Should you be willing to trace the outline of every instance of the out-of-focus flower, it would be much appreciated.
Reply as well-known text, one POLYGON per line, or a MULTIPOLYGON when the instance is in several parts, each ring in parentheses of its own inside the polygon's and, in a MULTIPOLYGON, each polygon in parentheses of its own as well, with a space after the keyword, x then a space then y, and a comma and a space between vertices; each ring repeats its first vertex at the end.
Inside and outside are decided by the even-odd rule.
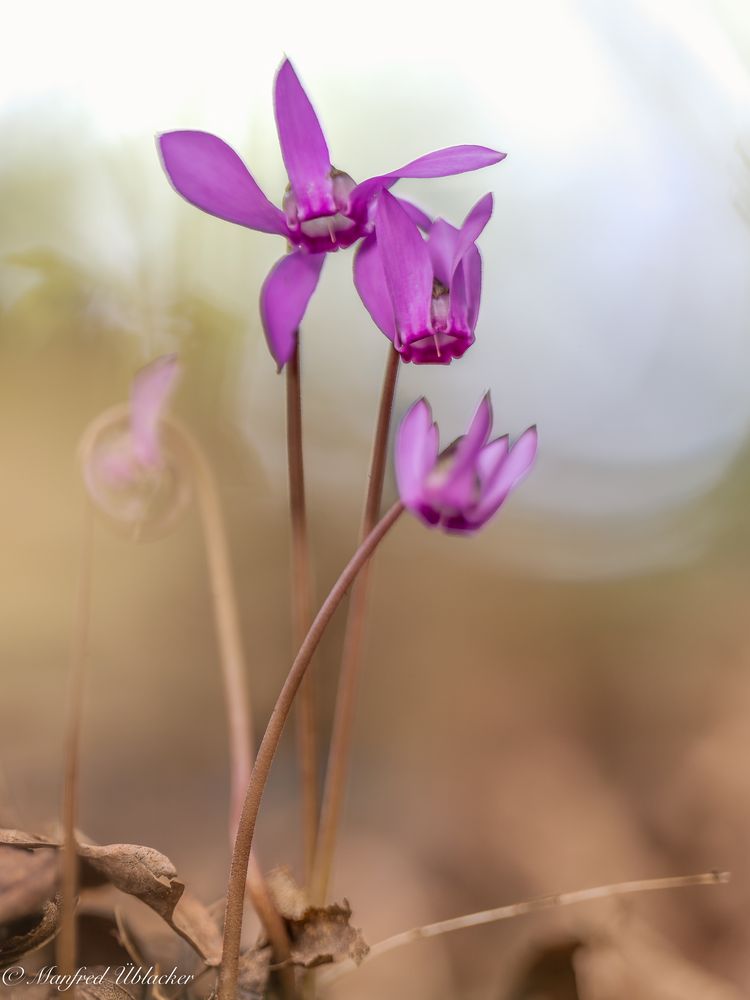
POLYGON ((514 488, 531 469, 537 449, 537 434, 535 426, 527 429, 511 448, 507 435, 488 442, 492 424, 492 409, 488 392, 481 402, 466 434, 440 453, 438 429, 426 399, 421 399, 412 406, 400 424, 395 445, 396 476, 401 500, 407 508, 429 526, 438 525, 448 532, 469 534, 482 527, 497 511, 514 488))
POLYGON ((348 174, 332 166, 326 141, 314 110, 289 60, 284 60, 276 76, 274 94, 275 115, 281 150, 289 181, 282 203, 283 211, 268 200, 235 151, 215 135, 200 131, 171 131, 159 136, 159 145, 163 164, 173 186, 185 199, 210 214, 248 228, 285 237, 295 249, 278 261, 267 277, 261 293, 261 314, 269 347, 280 368, 293 354, 296 332, 319 279, 325 253, 348 247, 373 231, 375 206, 379 192, 392 186, 398 179, 449 176, 498 163, 506 155, 482 146, 462 145, 431 152, 397 169, 356 184, 348 174))
POLYGON ((158 357, 134 377, 128 406, 114 408, 101 415, 86 431, 80 448, 85 485, 94 504, 115 524, 136 537, 149 537, 159 533, 186 504, 189 493, 184 481, 163 443, 163 421, 168 403, 180 376, 180 364, 175 354, 158 357))
POLYGON ((426 225, 426 238, 422 237, 419 226, 400 203, 387 192, 383 192, 378 203, 375 232, 362 243, 355 258, 354 273, 356 287, 374 322, 390 339, 405 361, 420 364, 447 364, 463 355, 474 341, 481 293, 481 261, 476 241, 490 218, 493 206, 492 194, 487 194, 472 208, 459 230, 440 218, 426 225))

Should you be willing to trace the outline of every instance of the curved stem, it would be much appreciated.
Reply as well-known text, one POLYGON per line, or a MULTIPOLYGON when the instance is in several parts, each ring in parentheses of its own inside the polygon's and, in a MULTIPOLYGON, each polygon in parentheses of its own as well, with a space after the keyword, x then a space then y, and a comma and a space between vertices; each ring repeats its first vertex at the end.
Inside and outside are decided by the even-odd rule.
MULTIPOLYGON (((211 594, 219 644, 224 696, 228 723, 230 766, 230 795, 229 830, 230 844, 234 841, 252 768, 254 739, 246 670, 226 532, 217 485, 211 466, 201 446, 184 425, 170 418, 163 422, 173 447, 183 452, 191 471, 199 508, 208 565, 211 594)), ((291 997, 294 993, 294 974, 292 969, 283 965, 289 958, 290 944, 285 925, 272 900, 257 859, 253 855, 248 863, 247 890, 273 949, 275 962, 281 964, 280 975, 285 994, 291 997)))
MULTIPOLYGON (((469 914, 422 926, 394 935, 373 945, 365 958, 369 961, 395 949, 416 941, 470 927, 486 924, 558 907, 577 904, 609 897, 641 892, 665 890, 693 886, 724 884, 730 881, 728 873, 715 871, 701 874, 632 881, 540 897, 527 901, 469 914)), ((326 984, 357 968, 353 962, 346 961, 322 976, 320 982, 326 984)))
MULTIPOLYGON (((298 343, 286 367, 287 431, 287 447, 291 536, 292 610, 293 650, 297 650, 303 641, 312 618, 312 577, 306 511, 302 430, 302 415, 299 347, 298 343)), ((296 709, 298 754, 302 788, 302 822, 305 882, 309 882, 314 857, 318 818, 318 795, 316 718, 314 676, 310 671, 303 681, 296 709)), ((247 780, 243 785, 243 794, 247 784, 247 780)))
MULTIPOLYGON (((371 574, 369 565, 360 575, 353 588, 348 608, 341 665, 318 835, 318 842, 311 886, 311 896, 316 905, 324 905, 331 873, 337 833, 346 785, 364 640, 367 601, 371 574)), ((399 353, 392 347, 387 359, 373 444, 368 484, 361 528, 361 539, 370 532, 378 517, 383 489, 391 415, 400 359, 399 353)))
POLYGON ((294 661, 277 700, 262 740, 252 772, 241 816, 230 869, 224 925, 223 948, 218 987, 218 1000, 235 1000, 242 926, 244 887, 256 821, 261 799, 289 711, 315 651, 327 626, 349 587, 366 564, 375 549, 404 510, 403 504, 399 501, 390 508, 359 547, 339 577, 317 614, 294 661))
POLYGON ((88 497, 85 502, 75 623, 71 651, 71 660, 65 742, 62 814, 63 840, 61 854, 61 904, 60 931, 56 946, 57 965, 64 976, 75 972, 77 952, 75 912, 78 876, 78 861, 75 832, 77 810, 81 731, 84 697, 88 673, 91 603, 94 520, 92 507, 88 497))

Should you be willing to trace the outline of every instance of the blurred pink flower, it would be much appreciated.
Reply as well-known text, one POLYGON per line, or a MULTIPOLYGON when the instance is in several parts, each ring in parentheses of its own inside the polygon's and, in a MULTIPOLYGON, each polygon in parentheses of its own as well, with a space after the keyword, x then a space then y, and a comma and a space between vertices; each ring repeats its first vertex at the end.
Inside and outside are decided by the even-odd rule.
POLYGON ((177 356, 173 354, 159 357, 137 373, 133 381, 127 410, 123 407, 109 411, 96 420, 85 436, 82 456, 84 480, 89 494, 96 505, 115 522, 139 533, 144 526, 158 527, 169 522, 186 501, 185 487, 171 464, 162 444, 162 424, 168 403, 180 376, 181 368, 177 356))

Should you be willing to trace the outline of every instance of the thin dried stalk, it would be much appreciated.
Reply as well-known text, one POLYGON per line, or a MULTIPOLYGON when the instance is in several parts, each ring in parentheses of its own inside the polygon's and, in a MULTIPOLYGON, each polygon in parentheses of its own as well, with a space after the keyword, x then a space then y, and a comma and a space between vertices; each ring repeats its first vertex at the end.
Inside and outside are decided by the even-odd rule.
MULTIPOLYGON (((495 922, 554 908, 588 902, 599 899, 636 893, 706 885, 727 884, 730 879, 729 873, 714 871, 708 873, 624 882, 559 894, 553 894, 514 904, 468 914, 408 930, 392 936, 373 945, 364 960, 369 961, 402 946, 424 939, 467 928, 495 922)), ((320 976, 319 983, 327 984, 359 967, 350 961, 346 961, 320 976)))

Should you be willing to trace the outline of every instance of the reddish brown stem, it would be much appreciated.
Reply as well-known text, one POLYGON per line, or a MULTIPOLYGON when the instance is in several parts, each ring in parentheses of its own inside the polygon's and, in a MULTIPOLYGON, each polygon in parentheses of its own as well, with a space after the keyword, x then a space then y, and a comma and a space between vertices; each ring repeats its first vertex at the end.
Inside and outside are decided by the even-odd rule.
MULTIPOLYGON (((303 454, 301 384, 299 360, 299 343, 286 366, 287 438, 290 519, 291 531, 292 621, 293 649, 298 649, 304 639, 312 618, 312 574, 307 524, 303 454)), ((316 715, 314 676, 310 671, 303 681, 296 709, 298 754, 302 788, 302 823, 305 882, 309 881, 314 857, 318 818, 318 795, 316 715)))
POLYGON ((272 763, 292 704, 316 649, 328 624, 347 591, 376 548, 403 511, 403 504, 399 501, 391 507, 359 547, 337 580, 310 627, 281 690, 267 726, 254 765, 241 816, 230 869, 224 925, 223 951, 218 986, 218 1000, 236 1000, 239 956, 241 942, 244 889, 257 815, 272 763))
MULTIPOLYGON (((372 567, 368 565, 359 576, 352 589, 347 615, 342 658, 322 805, 311 891, 313 902, 324 905, 332 867, 336 840, 346 785, 364 640, 367 602, 372 567)), ((400 357, 397 351, 391 348, 387 359, 373 444, 368 484, 361 526, 361 538, 366 537, 376 522, 380 508, 386 464, 388 439, 400 357)))

